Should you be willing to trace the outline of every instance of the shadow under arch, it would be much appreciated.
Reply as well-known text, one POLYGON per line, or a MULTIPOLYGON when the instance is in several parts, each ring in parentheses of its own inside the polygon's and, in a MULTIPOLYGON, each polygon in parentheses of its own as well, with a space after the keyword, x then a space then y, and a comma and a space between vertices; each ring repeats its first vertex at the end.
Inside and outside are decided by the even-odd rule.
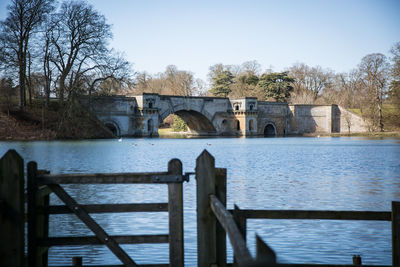
POLYGON ((113 121, 105 121, 104 123, 105 127, 109 129, 116 137, 119 137, 121 132, 120 133, 120 129, 117 123, 113 121))
POLYGON ((172 113, 170 114, 174 114, 180 117, 187 124, 189 131, 191 134, 200 135, 205 135, 214 134, 216 133, 216 129, 207 117, 201 113, 193 110, 179 110, 172 113))
POLYGON ((270 122, 265 125, 263 133, 264 133, 264 137, 276 137, 277 135, 276 127, 272 122, 271 124, 270 122))

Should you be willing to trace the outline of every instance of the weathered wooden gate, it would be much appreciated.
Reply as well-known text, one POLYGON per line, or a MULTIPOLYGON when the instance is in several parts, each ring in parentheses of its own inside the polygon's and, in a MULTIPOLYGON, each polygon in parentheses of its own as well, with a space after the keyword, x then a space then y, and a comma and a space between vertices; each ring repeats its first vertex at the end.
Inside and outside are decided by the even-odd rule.
MULTIPOLYGON (((170 263, 150 266, 184 266, 183 221, 183 197, 182 184, 184 180, 188 181, 188 175, 182 175, 182 162, 176 158, 168 162, 168 172, 134 173, 57 174, 53 175, 46 171, 38 170, 36 162, 29 162, 27 169, 28 173, 27 180, 28 214, 28 263, 29 267, 47 266, 48 257, 47 252, 49 247, 64 245, 92 245, 101 244, 106 245, 124 266, 139 266, 120 246, 120 244, 163 243, 169 243, 170 263), (61 184, 166 184, 168 188, 168 203, 155 203, 137 204, 139 203, 81 205, 65 191, 61 184), (94 213, 115 213, 118 212, 169 212, 169 233, 164 235, 138 235, 110 236, 89 214, 94 213), (66 214, 73 213, 96 235, 92 236, 62 237, 48 237, 49 214, 66 214), (55 193, 65 205, 49 205, 49 193, 55 193)), ((74 259, 73 265, 81 265, 81 259, 74 259)))

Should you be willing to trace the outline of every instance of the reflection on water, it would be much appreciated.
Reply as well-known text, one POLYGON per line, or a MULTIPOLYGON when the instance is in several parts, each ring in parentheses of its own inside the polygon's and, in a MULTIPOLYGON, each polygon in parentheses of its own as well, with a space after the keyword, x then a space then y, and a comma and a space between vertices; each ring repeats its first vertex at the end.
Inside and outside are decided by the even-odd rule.
MULTIPOLYGON (((0 142, 0 155, 4 154, 10 147, 16 149, 25 159, 37 161, 40 169, 47 169, 54 173, 79 172, 118 172, 167 171, 167 161, 178 157, 183 163, 184 172, 194 171, 196 157, 206 148, 215 158, 217 167, 228 168, 228 207, 232 209, 234 202, 241 208, 258 209, 374 210, 379 211, 389 211, 393 200, 400 201, 400 143, 395 139, 333 138, 223 138, 197 139, 125 139, 121 142, 114 140, 31 142, 0 142)), ((248 220, 248 241, 253 253, 255 249, 254 233, 256 232, 276 251, 280 262, 307 263, 351 264, 352 255, 360 254, 365 264, 391 265, 391 222, 283 220, 248 220)), ((167 201, 167 187, 163 185, 69 185, 65 188, 81 203, 142 203, 167 201)), ((93 216, 108 233, 117 235, 164 234, 168 232, 168 213, 122 213, 118 214, 94 214, 93 216)), ((119 264, 118 260, 103 246, 51 247, 49 259, 52 265, 70 264, 73 256, 83 255, 85 264, 119 264)), ((196 265, 196 246, 195 179, 184 184, 185 232, 185 262, 187 266, 196 265)), ((163 244, 122 245, 137 263, 168 263, 168 244, 163 244)), ((50 221, 50 236, 92 235, 88 229, 72 215, 52 215, 50 221)), ((52 196, 52 203, 60 204, 59 200, 52 196)), ((228 256, 232 261, 232 253, 229 249, 228 256)))

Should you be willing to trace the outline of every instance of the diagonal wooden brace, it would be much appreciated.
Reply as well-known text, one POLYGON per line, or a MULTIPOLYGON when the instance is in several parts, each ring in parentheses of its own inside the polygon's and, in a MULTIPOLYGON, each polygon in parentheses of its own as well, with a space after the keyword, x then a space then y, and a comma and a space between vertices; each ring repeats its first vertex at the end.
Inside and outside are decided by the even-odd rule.
POLYGON ((122 263, 126 266, 137 266, 136 264, 130 257, 118 244, 113 238, 106 233, 103 229, 68 193, 59 185, 55 184, 50 184, 52 185, 48 185, 55 194, 66 204, 85 225, 91 230, 102 243, 107 246, 122 263))

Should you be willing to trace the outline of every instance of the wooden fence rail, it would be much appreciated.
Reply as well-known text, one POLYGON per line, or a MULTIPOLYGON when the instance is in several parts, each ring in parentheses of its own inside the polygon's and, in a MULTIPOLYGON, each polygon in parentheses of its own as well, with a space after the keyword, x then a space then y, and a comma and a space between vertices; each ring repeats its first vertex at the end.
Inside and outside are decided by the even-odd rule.
POLYGON ((311 210, 247 210, 243 210, 240 209, 236 210, 231 210, 229 211, 234 212, 239 216, 243 216, 247 219, 307 219, 330 220, 363 220, 386 221, 391 221, 392 216, 391 212, 384 212, 362 211, 333 211, 311 210))

